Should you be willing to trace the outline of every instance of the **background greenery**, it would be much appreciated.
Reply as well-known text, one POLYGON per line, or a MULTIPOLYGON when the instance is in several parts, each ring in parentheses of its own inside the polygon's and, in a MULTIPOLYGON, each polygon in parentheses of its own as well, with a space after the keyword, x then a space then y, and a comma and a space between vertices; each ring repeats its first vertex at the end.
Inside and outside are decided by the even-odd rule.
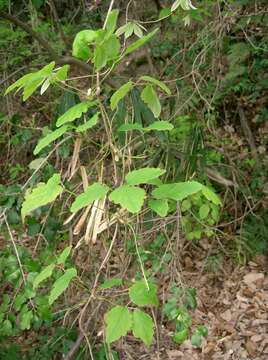
MULTIPOLYGON (((258 254, 266 254, 268 238, 267 186, 268 46, 268 9, 266 1, 193 1, 197 9, 169 11, 174 1, 118 1, 114 5, 120 12, 118 22, 121 27, 128 20, 138 24, 140 31, 152 31, 156 26, 160 29, 151 41, 121 62, 109 76, 101 89, 102 99, 108 99, 123 84, 144 75, 150 75, 165 82, 172 91, 172 96, 161 93, 163 119, 171 122, 174 127, 170 132, 153 132, 142 136, 133 133, 138 146, 132 150, 131 163, 136 167, 161 167, 166 169, 166 180, 183 181, 195 178, 214 189, 221 197, 223 204, 220 210, 200 194, 193 195, 181 203, 179 225, 184 234, 181 249, 188 247, 195 249, 206 238, 212 246, 212 254, 207 257, 205 265, 207 271, 217 271, 226 256, 241 265, 258 254)), ((46 286, 39 291, 33 290, 33 277, 48 265, 56 261, 66 246, 79 240, 79 235, 73 235, 74 223, 63 224, 68 216, 69 198, 64 197, 53 206, 48 205, 36 210, 22 225, 20 213, 26 187, 47 181, 56 171, 68 174, 68 166, 72 162, 75 138, 71 137, 59 146, 39 172, 34 172, 38 165, 34 163, 33 151, 39 138, 56 129, 56 119, 81 100, 91 84, 85 76, 90 72, 89 65, 72 56, 72 44, 76 34, 81 30, 102 28, 110 1, 58 0, 13 1, 1 0, 0 4, 1 94, 22 75, 39 69, 54 60, 59 65, 70 64, 68 87, 54 86, 42 96, 37 92, 25 103, 18 94, 1 95, 0 130, 0 287, 1 291, 0 314, 0 357, 4 359, 56 359, 70 350, 80 333, 77 318, 103 258, 103 252, 110 244, 109 238, 101 238, 104 245, 93 246, 88 256, 88 248, 84 245, 54 271, 46 286), (52 308, 48 303, 48 292, 64 271, 77 267, 79 275, 67 291, 52 308), (23 279, 20 264, 27 275, 27 283, 23 279)), ((142 279, 136 245, 128 220, 138 237, 138 251, 148 277, 161 284, 165 275, 173 279, 178 265, 175 255, 179 246, 174 235, 177 225, 178 210, 176 203, 170 203, 170 212, 163 222, 150 213, 140 214, 138 220, 130 218, 120 227, 118 244, 105 273, 100 278, 126 277, 126 286, 131 278, 142 279)), ((84 137, 79 159, 91 178, 97 179, 101 172, 112 182, 111 152, 107 149, 103 126, 99 126, 92 137, 84 137)), ((181 343, 189 326, 188 311, 195 309, 193 290, 189 289, 181 297, 179 285, 171 281, 169 298, 163 308, 167 323, 173 321, 181 337, 174 340, 181 343), (179 312, 184 320, 176 322, 179 312), (184 298, 179 305, 175 300, 179 297, 184 298)), ((121 101, 114 122, 114 141, 123 152, 129 138, 117 130, 130 115, 145 128, 155 121, 153 114, 141 99, 139 90, 135 87, 130 94, 132 109, 128 101, 121 101)), ((95 324, 90 335, 93 340, 93 351, 96 359, 106 359, 106 354, 119 359, 119 352, 112 352, 96 335, 101 327, 104 312, 108 309, 109 294, 104 292, 88 312, 94 314, 95 324), (96 304, 101 304, 97 314, 93 310, 96 304)), ((72 194, 81 186, 81 177, 76 173, 68 191, 72 194)), ((87 345, 82 343, 76 353, 76 359, 87 359, 87 345)), ((55 147, 51 145, 40 152, 40 158, 46 158, 55 147)), ((135 33, 127 41, 134 41, 135 33)), ((117 303, 117 293, 112 301, 117 303)))

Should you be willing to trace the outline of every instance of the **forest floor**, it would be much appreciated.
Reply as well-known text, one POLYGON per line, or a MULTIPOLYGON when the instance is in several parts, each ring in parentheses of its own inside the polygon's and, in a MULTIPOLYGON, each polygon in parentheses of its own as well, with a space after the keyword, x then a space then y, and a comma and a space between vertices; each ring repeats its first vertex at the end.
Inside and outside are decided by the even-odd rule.
POLYGON ((209 330, 209 335, 203 342, 202 349, 194 349, 189 340, 180 345, 173 344, 168 330, 163 327, 157 330, 161 333, 159 351, 152 354, 152 350, 147 349, 139 343, 136 347, 128 341, 121 350, 124 355, 121 359, 146 360, 153 359, 172 360, 268 360, 268 293, 267 258, 259 256, 244 266, 235 267, 233 262, 225 260, 218 272, 204 272, 204 261, 193 262, 190 257, 185 261, 186 265, 183 271, 183 280, 189 286, 196 287, 198 295, 198 305, 197 310, 193 312, 193 324, 204 324, 209 330))
MULTIPOLYGON (((205 265, 211 251, 209 243, 204 239, 197 245, 190 246, 182 257, 180 274, 182 283, 197 290, 197 297, 198 305, 196 310, 191 313, 193 326, 201 324, 206 326, 209 332, 208 337, 204 339, 201 348, 194 348, 189 340, 180 345, 175 344, 172 340, 172 326, 161 324, 161 316, 158 317, 158 342, 148 348, 132 336, 127 336, 123 341, 119 341, 115 347, 121 360, 268 360, 268 264, 267 257, 260 255, 251 260, 245 265, 235 265, 234 260, 227 256, 217 264, 217 269, 207 269, 205 265)), ((159 295, 164 294, 170 283, 170 276, 168 272, 161 281, 159 295)), ((0 249, 4 247, 5 240, 0 236, 0 249)), ((34 334, 25 332, 26 338, 34 334)), ((21 341, 24 341, 22 336, 21 341)))

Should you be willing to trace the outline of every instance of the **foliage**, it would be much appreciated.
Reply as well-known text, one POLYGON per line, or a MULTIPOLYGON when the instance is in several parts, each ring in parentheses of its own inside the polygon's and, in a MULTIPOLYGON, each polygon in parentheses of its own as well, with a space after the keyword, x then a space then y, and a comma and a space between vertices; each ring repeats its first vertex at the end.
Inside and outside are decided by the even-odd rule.
MULTIPOLYGON (((163 310, 165 315, 169 321, 175 321, 175 330, 173 334, 173 341, 179 344, 181 344, 190 337, 190 329, 192 325, 192 321, 191 317, 190 310, 195 310, 197 306, 196 294, 196 290, 192 288, 183 289, 179 287, 174 283, 171 288, 171 293, 166 304, 164 304, 163 310)), ((198 325, 193 331, 191 337, 191 341, 192 345, 196 347, 200 347, 202 343, 202 338, 208 336, 208 332, 207 328, 203 325, 198 325)))
MULTIPOLYGON (((154 326, 152 318, 146 313, 140 309, 136 309, 132 312, 129 311, 128 307, 124 306, 115 306, 105 314, 106 330, 106 342, 111 343, 119 339, 130 331, 132 330, 134 336, 142 340, 148 347, 153 341, 154 326)), ((154 284, 143 281, 137 281, 129 289, 129 295, 130 299, 135 305, 144 307, 153 306, 158 306, 157 289, 154 284)))
MULTIPOLYGON (((191 338, 192 347, 200 347, 208 332, 204 324, 193 327, 191 316, 197 305, 195 289, 173 286, 164 305, 158 297, 156 284, 165 275, 169 278, 179 244, 174 244, 174 233, 182 230, 182 237, 191 242, 216 236, 229 237, 223 231, 232 232, 231 256, 240 262, 267 250, 266 199, 267 155, 266 126, 267 110, 267 19, 265 3, 260 2, 260 13, 246 0, 224 2, 216 9, 213 1, 200 1, 197 5, 189 0, 175 0, 160 4, 156 1, 138 9, 130 1, 125 14, 109 7, 108 0, 94 6, 82 1, 77 8, 67 1, 53 2, 37 1, 18 4, 0 1, 0 11, 22 19, 33 31, 28 32, 1 19, 0 30, 3 35, 0 41, 3 51, 3 82, 6 86, 4 112, 0 114, 0 145, 4 148, 0 160, 4 183, 0 187, 0 226, 4 225, 4 235, 11 237, 14 251, 8 246, 0 255, 0 287, 5 289, 0 309, 1 336, 4 340, 31 330, 48 329, 52 347, 46 344, 44 335, 39 336, 40 350, 29 349, 29 357, 44 359, 66 354, 78 335, 56 327, 53 321, 79 311, 89 295, 89 302, 102 304, 107 293, 111 305, 104 318, 106 342, 100 347, 97 322, 92 334, 96 342, 92 350, 96 359, 119 359, 119 355, 110 349, 111 344, 130 333, 149 347, 153 342, 155 321, 147 311, 157 306, 174 329, 172 338, 178 345, 191 338), (121 262, 121 246, 127 256, 128 268, 115 275, 107 263, 116 253, 121 262), (70 244, 77 240, 76 249, 85 245, 90 245, 90 269, 85 271, 79 258, 84 248, 73 253, 70 244), (18 237, 27 232, 31 244, 25 248, 12 238, 13 231, 18 237), (68 289, 75 282, 79 287, 79 300, 68 300, 68 289), (128 299, 113 287, 123 286, 135 273, 135 281, 127 287, 128 299), (103 249, 108 251, 98 270, 103 249), (240 116, 241 107, 245 113, 246 126, 240 116), (61 304, 62 294, 66 294, 66 305, 61 304), (15 95, 21 91, 23 104, 15 95), (103 283, 95 288, 99 275, 103 283), (91 247, 97 236, 100 244, 91 247), (61 249, 60 253, 51 248, 56 245, 61 249), (76 266, 69 260, 72 253, 76 266), (217 193, 224 193, 223 202, 217 193), (32 250, 33 239, 38 241, 32 250), (216 229, 222 219, 221 230, 216 229)), ((217 250, 215 255, 208 256, 204 269, 216 271, 222 267, 223 257, 217 250)), ((21 351, 18 347, 6 347, 4 356, 16 359, 21 351)), ((187 249, 197 246, 188 242, 187 249)), ((88 355, 80 353, 78 359, 88 355)))
POLYGON ((13 289, 19 289, 16 293, 15 300, 7 293, 3 294, 3 299, 0 311, 1 329, 0 336, 2 339, 7 336, 16 336, 22 331, 34 327, 39 328, 44 324, 53 320, 53 313, 50 305, 61 295, 68 285, 71 279, 76 273, 75 269, 70 268, 68 263, 66 269, 64 270, 65 263, 70 253, 70 248, 67 248, 55 258, 53 254, 48 255, 54 257, 54 261, 51 261, 49 265, 40 264, 40 259, 36 260, 31 258, 27 250, 22 247, 18 247, 18 255, 24 264, 27 275, 22 274, 22 269, 18 265, 18 258, 12 254, 12 250, 8 248, 1 254, 0 283, 8 282, 13 289), (39 287, 43 287, 43 291, 37 291, 39 287), (44 283, 48 284, 44 289, 44 283))

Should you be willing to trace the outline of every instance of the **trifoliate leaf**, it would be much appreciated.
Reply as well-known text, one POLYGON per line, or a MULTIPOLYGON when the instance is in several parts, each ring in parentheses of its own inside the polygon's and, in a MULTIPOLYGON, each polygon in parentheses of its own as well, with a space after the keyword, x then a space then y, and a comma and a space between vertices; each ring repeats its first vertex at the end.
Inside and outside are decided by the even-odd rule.
POLYGON ((159 303, 157 295, 157 288, 155 284, 149 283, 148 284, 148 288, 146 282, 142 280, 136 282, 131 286, 129 290, 129 294, 131 301, 135 304, 139 306, 158 306, 159 303))
POLYGON ((129 212, 134 213, 136 213, 140 211, 144 202, 144 199, 146 194, 144 189, 133 186, 127 185, 123 185, 116 189, 109 195, 109 199, 115 203, 121 205, 122 208, 126 208, 129 212))
POLYGON ((133 328, 132 326, 133 335, 137 338, 141 339, 147 346, 150 346, 152 342, 153 338, 153 332, 154 334, 153 327, 154 325, 151 316, 140 310, 136 309, 133 314, 133 328))
POLYGON ((149 208, 150 208, 160 216, 163 217, 167 216, 169 208, 168 203, 169 202, 165 199, 150 199, 148 203, 149 208))
POLYGON ((180 7, 184 10, 186 11, 191 10, 196 10, 197 8, 193 6, 192 2, 190 1, 192 0, 176 0, 173 4, 171 8, 171 12, 175 11, 176 10, 180 7))
POLYGON ((111 309, 108 313, 105 314, 106 332, 106 340, 108 344, 109 344, 121 338, 121 337, 126 335, 128 331, 130 331, 132 327, 132 315, 128 309, 127 307, 121 306, 115 306, 115 307, 111 309))
POLYGON ((34 210, 42 206, 46 205, 56 199, 56 197, 64 190, 60 184, 60 174, 54 174, 48 181, 46 184, 42 183, 40 184, 30 192, 25 194, 25 199, 22 205, 21 213, 23 222, 24 222, 25 217, 29 214, 34 210))
POLYGON ((155 198, 160 199, 171 199, 176 201, 180 201, 200 191, 203 187, 203 185, 196 181, 189 181, 187 182, 176 183, 170 184, 165 184, 160 186, 154 190, 153 190, 152 194, 155 198))
POLYGON ((135 170, 128 173, 126 177, 126 182, 130 185, 134 185, 145 184, 149 182, 149 181, 159 177, 165 173, 166 171, 162 169, 158 168, 140 168, 142 169, 135 170))
POLYGON ((36 72, 30 73, 25 75, 19 79, 6 90, 5 94, 7 94, 17 88, 18 88, 19 91, 22 87, 23 89, 23 101, 26 101, 41 84, 51 75, 53 70, 55 66, 55 62, 53 61, 45 66, 40 70, 36 72))
POLYGON ((88 187, 85 192, 77 196, 71 207, 71 212, 76 212, 82 208, 87 206, 91 204, 96 200, 99 200, 104 198, 107 193, 109 189, 108 187, 97 182, 88 187))
POLYGON ((65 81, 68 75, 68 70, 69 72, 70 65, 65 65, 61 67, 55 72, 56 73, 52 75, 51 82, 53 82, 55 80, 61 81, 65 81))
POLYGON ((132 22, 128 22, 128 23, 122 26, 116 31, 116 35, 119 36, 121 36, 123 34, 125 35, 125 39, 129 38, 133 33, 134 31, 134 23, 132 22))

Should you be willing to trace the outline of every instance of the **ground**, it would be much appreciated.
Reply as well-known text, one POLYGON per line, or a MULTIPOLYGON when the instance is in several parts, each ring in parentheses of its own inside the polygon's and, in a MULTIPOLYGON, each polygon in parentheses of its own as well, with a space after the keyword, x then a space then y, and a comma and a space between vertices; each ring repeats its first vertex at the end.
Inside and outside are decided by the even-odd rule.
POLYGON ((186 341, 183 345, 177 346, 169 340, 170 335, 164 327, 158 331, 161 331, 160 352, 153 352, 140 344, 132 345, 130 338, 127 345, 122 342, 122 348, 124 355, 123 359, 166 360, 268 360, 268 292, 267 259, 261 256, 256 258, 245 266, 236 266, 227 260, 216 273, 207 273, 202 271, 204 262, 200 261, 195 266, 189 259, 189 270, 184 269, 183 276, 186 283, 196 287, 198 291, 198 308, 193 314, 193 323, 206 325, 209 330, 209 334, 201 349, 195 349, 191 346, 190 341, 186 341))

